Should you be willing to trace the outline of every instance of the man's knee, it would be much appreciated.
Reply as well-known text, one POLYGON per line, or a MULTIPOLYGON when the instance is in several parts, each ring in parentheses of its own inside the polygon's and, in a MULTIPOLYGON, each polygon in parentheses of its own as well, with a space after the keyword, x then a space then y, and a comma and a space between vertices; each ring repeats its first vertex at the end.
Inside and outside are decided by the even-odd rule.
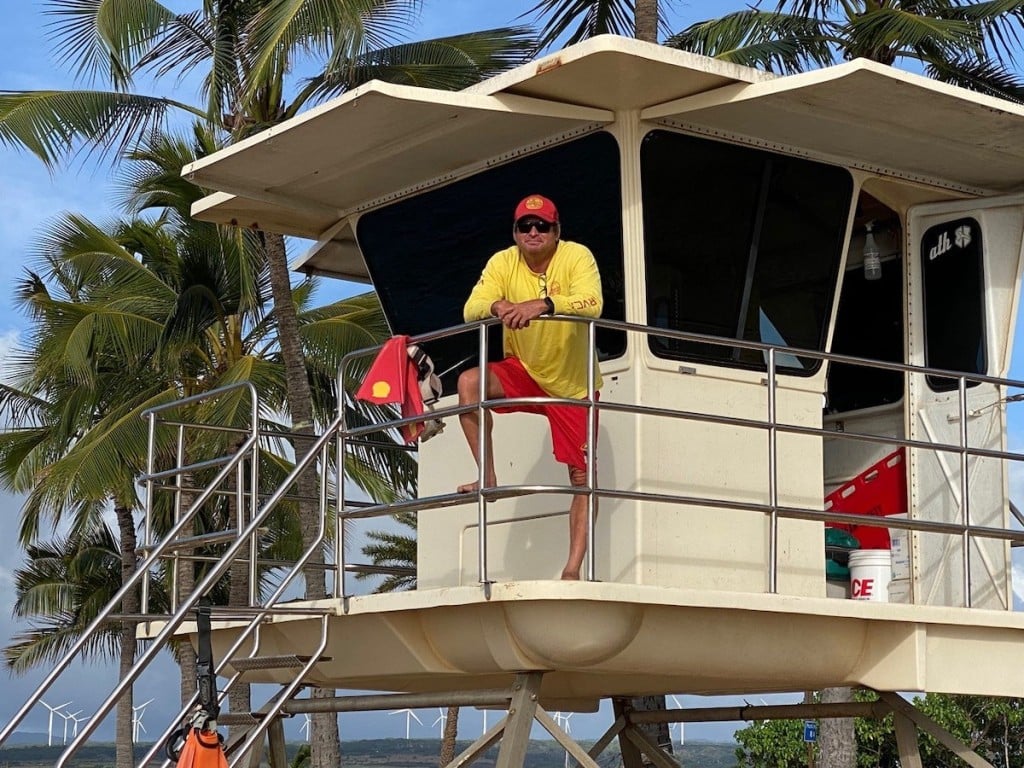
POLYGON ((460 404, 465 404, 473 402, 479 402, 480 372, 480 368, 473 368, 467 370, 460 374, 457 385, 460 404))
POLYGON ((582 486, 587 484, 587 471, 583 468, 571 466, 569 468, 569 477, 571 485, 576 486, 582 486))

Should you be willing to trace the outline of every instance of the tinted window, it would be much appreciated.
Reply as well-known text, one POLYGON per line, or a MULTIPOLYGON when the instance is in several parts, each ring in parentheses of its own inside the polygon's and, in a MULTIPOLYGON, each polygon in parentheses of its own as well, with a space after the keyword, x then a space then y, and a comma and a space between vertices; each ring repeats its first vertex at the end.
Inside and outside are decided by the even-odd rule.
MULTIPOLYGON (((983 257, 981 228, 974 218, 965 218, 930 227, 922 238, 920 251, 922 263, 925 321, 925 362, 927 366, 968 373, 984 374, 987 370, 983 299, 983 257)), ((930 376, 927 383, 938 392, 957 389, 957 380, 930 376)))
MULTIPOLYGON (((689 332, 823 350, 852 194, 852 181, 845 169, 664 131, 653 131, 644 137, 641 152, 645 252, 649 324, 689 332)), ((651 337, 651 350, 659 356, 765 369, 765 356, 762 352, 651 337)), ((776 360, 780 371, 811 374, 821 362, 780 353, 776 360)))
MULTIPOLYGON (((462 308, 487 259, 497 251, 512 245, 512 217, 517 202, 530 193, 549 196, 559 206, 563 239, 579 242, 591 248, 600 268, 604 297, 603 318, 623 320, 624 312, 620 170, 618 145, 609 133, 599 132, 510 162, 364 215, 358 222, 357 237, 393 333, 414 335, 463 323, 462 308)), ((478 353, 476 335, 465 334, 453 339, 430 343, 428 350, 439 373, 478 353)), ((601 359, 619 356, 626 350, 624 333, 598 329, 597 344, 601 359)), ((489 346, 492 359, 501 359, 500 328, 494 327, 489 346)), ((445 392, 452 393, 457 370, 445 377, 445 392)))
MULTIPOLYGON (((882 261, 880 280, 866 280, 861 263, 847 271, 841 292, 831 350, 835 353, 875 360, 900 363, 904 358, 904 328, 902 306, 903 276, 901 259, 882 261)), ((832 363, 828 376, 828 412, 841 412, 898 402, 903 397, 904 377, 903 372, 862 366, 832 363)))

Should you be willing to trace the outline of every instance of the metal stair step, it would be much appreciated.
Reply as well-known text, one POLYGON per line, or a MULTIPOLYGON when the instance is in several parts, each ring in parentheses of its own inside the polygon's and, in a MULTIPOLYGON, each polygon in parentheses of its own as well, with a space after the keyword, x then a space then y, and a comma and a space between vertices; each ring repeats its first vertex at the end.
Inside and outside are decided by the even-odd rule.
MULTIPOLYGON (((180 538, 168 543, 163 550, 165 554, 184 549, 193 549, 236 540, 240 534, 240 529, 228 529, 221 531, 216 531, 180 538)), ((158 547, 158 544, 141 546, 136 550, 137 554, 144 556, 158 547)), ((265 535, 270 529, 260 526, 257 530, 258 535, 265 535)))
MULTIPOLYGON (((279 655, 275 656, 252 657, 235 659, 230 662, 231 666, 237 671, 243 671, 273 669, 300 668, 306 666, 312 657, 295 655, 279 655)), ((330 661, 331 657, 319 657, 318 661, 330 661)))
POLYGON ((223 713, 219 715, 216 722, 220 726, 257 725, 264 717, 258 713, 244 712, 237 713, 223 713))

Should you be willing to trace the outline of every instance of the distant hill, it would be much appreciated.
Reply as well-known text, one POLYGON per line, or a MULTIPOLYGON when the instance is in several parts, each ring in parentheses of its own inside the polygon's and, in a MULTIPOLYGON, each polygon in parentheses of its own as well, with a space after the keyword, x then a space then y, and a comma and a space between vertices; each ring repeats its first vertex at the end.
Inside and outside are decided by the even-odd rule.
MULTIPOLYGON (((342 768, 432 768, 437 765, 439 743, 437 739, 392 739, 373 740, 342 740, 342 768)), ((702 768, 736 768, 735 743, 694 742, 684 745, 681 754, 683 765, 698 765, 702 768)), ((8 745, 0 749, 0 766, 7 768, 51 768, 62 751, 62 746, 8 745)), ((562 766, 564 762, 564 752, 554 740, 531 741, 527 755, 526 768, 550 768, 562 766)), ((84 747, 69 764, 77 768, 109 768, 114 759, 114 745, 109 742, 84 747)), ((615 768, 620 764, 617 747, 614 743, 604 752, 599 760, 600 765, 615 768)), ((482 768, 492 768, 499 748, 495 747, 473 764, 482 768)), ((301 745, 289 743, 287 751, 290 762, 301 745)), ((469 747, 470 741, 459 741, 457 752, 469 747)), ((136 754, 141 758, 145 748, 139 746, 136 754)), ((593 743, 585 740, 580 742, 586 749, 593 743)), ((24 734, 35 739, 38 734, 24 734)))
MULTIPOLYGON (((46 745, 48 740, 48 734, 45 732, 34 732, 16 731, 9 736, 6 743, 10 745, 18 744, 19 745, 46 745)), ((59 741, 62 737, 62 734, 55 734, 55 738, 59 741)))

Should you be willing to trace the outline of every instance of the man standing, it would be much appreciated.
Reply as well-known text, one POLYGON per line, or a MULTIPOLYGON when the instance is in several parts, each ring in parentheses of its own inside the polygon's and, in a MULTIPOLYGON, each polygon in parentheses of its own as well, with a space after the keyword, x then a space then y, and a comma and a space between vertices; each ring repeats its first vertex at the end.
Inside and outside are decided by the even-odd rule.
MULTIPOLYGON (((486 399, 527 397, 584 398, 588 397, 588 365, 594 365, 595 396, 602 383, 596 360, 588 352, 588 332, 586 324, 573 322, 530 322, 543 315, 555 314, 600 317, 603 301, 599 272, 591 250, 579 244, 560 240, 559 214, 552 200, 532 194, 521 201, 515 211, 513 234, 515 245, 492 255, 463 309, 466 322, 495 317, 502 319, 505 360, 487 365, 486 399)), ((572 486, 586 485, 587 407, 567 405, 518 405, 494 409, 500 412, 530 412, 546 414, 550 425, 555 459, 567 465, 572 486)), ((569 513, 569 552, 562 579, 578 579, 586 547, 587 519, 587 496, 574 494, 569 513)), ((464 371, 458 382, 459 404, 468 405, 480 402, 480 368, 464 371)), ((478 467, 479 412, 471 411, 460 415, 461 424, 478 467)), ((485 414, 486 447, 483 462, 485 488, 497 485, 491 446, 492 420, 489 412, 485 414)), ((459 485, 458 492, 476 492, 477 482, 459 485)))

